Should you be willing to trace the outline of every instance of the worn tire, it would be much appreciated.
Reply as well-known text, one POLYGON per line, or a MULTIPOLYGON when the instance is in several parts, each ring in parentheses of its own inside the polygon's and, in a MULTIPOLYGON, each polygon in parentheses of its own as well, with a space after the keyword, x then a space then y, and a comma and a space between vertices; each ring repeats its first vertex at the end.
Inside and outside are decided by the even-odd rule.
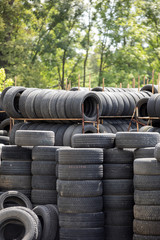
POLYGON ((72 147, 77 148, 113 148, 115 144, 115 134, 109 133, 111 134, 107 133, 95 134, 91 134, 87 133, 89 134, 77 134, 72 137, 72 147))
POLYGON ((102 212, 98 212, 96 213, 76 213, 68 214, 70 213, 64 214, 66 213, 60 213, 59 216, 59 221, 60 227, 65 228, 73 228, 71 227, 78 228, 94 228, 103 227, 104 225, 104 213, 102 212))
POLYGON ((160 179, 160 175, 134 175, 134 187, 136 190, 149 191, 160 190, 160 184, 159 186, 160 179))
POLYGON ((102 181, 95 180, 85 181, 87 180, 77 181, 63 181, 58 179, 57 182, 57 191, 59 194, 59 196, 66 197, 92 197, 101 196, 102 194, 102 181))
POLYGON ((138 148, 151 147, 155 147, 155 146, 160 140, 160 138, 159 133, 154 133, 136 132, 128 132, 122 133, 124 132, 118 132, 116 135, 116 146, 119 148, 138 148))
POLYGON ((139 220, 135 219, 133 222, 133 230, 135 234, 145 235, 149 235, 153 236, 156 235, 156 236, 160 235, 160 231, 159 224, 160 226, 160 221, 149 221, 139 220))
POLYGON ((103 195, 129 195, 133 194, 133 180, 131 179, 106 179, 108 180, 103 180, 103 195))
POLYGON ((53 146, 55 141, 55 137, 53 132, 49 131, 45 131, 27 130, 18 130, 17 132, 16 130, 15 141, 16 145, 21 146, 53 146))
POLYGON ((5 208, 5 204, 10 201, 19 205, 19 206, 23 206, 27 208, 32 209, 32 205, 30 201, 25 195, 20 192, 16 191, 7 191, 9 192, 4 192, 4 193, 0 195, 0 210, 5 208))
POLYGON ((58 165, 58 179, 63 180, 98 180, 103 178, 103 165, 97 164, 86 164, 80 165, 76 164, 78 165, 58 165))
POLYGON ((92 213, 101 212, 103 207, 103 200, 102 196, 92 197, 73 198, 69 197, 60 197, 59 195, 58 200, 58 208, 60 213, 92 213))
POLYGON ((59 164, 70 165, 89 164, 102 164, 103 162, 103 149, 92 149, 94 148, 88 149, 90 148, 86 149, 86 148, 75 149, 67 148, 69 149, 62 148, 64 149, 59 149, 58 154, 58 160, 59 164))

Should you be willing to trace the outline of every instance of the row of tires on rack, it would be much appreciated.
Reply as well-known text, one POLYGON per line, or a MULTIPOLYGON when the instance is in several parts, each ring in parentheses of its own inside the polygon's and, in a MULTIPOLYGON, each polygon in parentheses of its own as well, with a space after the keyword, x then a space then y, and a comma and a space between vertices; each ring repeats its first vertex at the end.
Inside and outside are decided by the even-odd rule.
MULTIPOLYGON (((2 191, 17 190, 26 194, 30 192, 30 196, 33 206, 46 205, 50 204, 53 205, 57 202, 59 214, 59 238, 56 238, 58 227, 50 230, 51 225, 47 222, 48 214, 44 214, 47 218, 38 217, 43 225, 42 230, 47 228, 45 234, 51 238, 45 238, 43 230, 40 235, 30 239, 52 240, 57 239, 63 240, 72 239, 77 240, 81 239, 86 240, 90 239, 125 240, 133 239, 133 231, 135 240, 152 238, 153 231, 148 232, 144 231, 144 220, 139 217, 133 212, 134 198, 134 189, 136 198, 140 198, 147 187, 152 191, 156 190, 153 188, 154 178, 158 182, 158 174, 159 168, 158 163, 153 157, 155 145, 160 141, 159 133, 134 133, 100 134, 78 134, 74 135, 72 140, 73 148, 59 147, 53 146, 55 141, 53 132, 20 130, 16 132, 16 144, 19 146, 2 146, 1 156, 2 160, 0 171, 0 176, 4 178, 0 183, 2 191), (147 165, 150 170, 146 174, 155 176, 151 178, 152 183, 145 182, 148 177, 138 177, 146 172, 147 165), (137 231, 136 224, 139 220, 142 228, 137 231), (30 185, 26 186, 26 174, 30 181, 30 185), (149 167, 148 162, 155 162, 152 164, 158 168, 149 167), (144 159, 145 156, 152 158, 150 160, 144 159), (133 160, 135 156, 135 159, 133 172, 133 160), (133 175, 134 173, 134 187, 133 189, 133 175), (134 229, 132 224, 135 217, 134 224, 134 229)), ((160 146, 156 145, 155 157, 160 160, 160 146)), ((20 236, 24 235, 24 231, 18 227, 16 222, 13 224, 19 229, 15 232, 20 236)), ((151 229, 155 222, 149 221, 147 226, 151 229)), ((8 215, 7 222, 5 229, 10 221, 11 215, 8 215)), ((135 204, 140 208, 141 204, 136 199, 135 204)), ((0 214, 0 226, 3 221, 0 214)), ((17 205, 21 205, 21 201, 17 201, 17 205)), ((24 225, 23 221, 20 219, 21 224, 24 225)), ((157 230, 157 237, 160 236, 157 230)), ((153 210, 150 214, 154 215, 153 210)), ((158 189, 158 183, 155 188, 158 189)))
MULTIPOLYGON (((134 109, 137 102, 142 98, 146 97, 150 97, 152 93, 148 91, 132 92, 133 91, 111 92, 77 91, 54 90, 44 89, 31 88, 17 87, 11 87, 3 90, 1 97, 3 108, 10 117, 17 118, 42 118, 46 119, 51 118, 57 119, 78 118, 82 118, 82 104, 84 104, 84 119, 88 121, 95 121, 97 118, 97 110, 100 116, 127 116, 132 115, 134 109), (99 112, 97 108, 97 107, 97 103, 99 106, 99 112)), ((60 123, 64 121, 56 120, 60 123)))
MULTIPOLYGON (((27 123, 21 122, 14 125, 10 133, 10 144, 14 145, 15 143, 15 134, 17 130, 29 130, 27 131, 34 130, 53 131, 55 135, 55 146, 71 146, 72 144, 71 140, 74 135, 80 133, 82 133, 82 125, 80 124, 62 124, 44 123, 40 122, 36 123, 30 122, 27 123)), ((103 124, 99 124, 99 132, 102 133, 114 133, 128 130, 129 120, 121 119, 119 120, 113 119, 111 120, 105 120, 104 119, 103 124)), ((84 133, 97 133, 97 125, 88 124, 84 124, 84 133)), ((131 129, 135 129, 136 125, 132 122, 131 129)))

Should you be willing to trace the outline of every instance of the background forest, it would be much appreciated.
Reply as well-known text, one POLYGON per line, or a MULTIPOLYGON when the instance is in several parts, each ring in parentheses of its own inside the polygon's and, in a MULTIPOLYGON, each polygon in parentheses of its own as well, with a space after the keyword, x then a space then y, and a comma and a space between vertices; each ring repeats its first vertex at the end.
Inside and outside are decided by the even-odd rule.
POLYGON ((102 85, 102 80, 104 77, 106 86, 114 86, 119 85, 122 81, 123 87, 127 87, 127 84, 131 82, 133 78, 138 79, 139 74, 142 86, 144 75, 150 80, 152 77, 152 69, 155 69, 155 79, 158 78, 158 73, 160 70, 160 0, 33 0, 0 0, 0 67, 5 69, 6 75, 3 80, 12 78, 18 85, 22 85, 28 87, 53 88, 65 88, 66 77, 71 82, 72 86, 78 86, 78 77, 80 73, 81 85, 88 87, 89 77, 91 75, 92 87, 102 85))

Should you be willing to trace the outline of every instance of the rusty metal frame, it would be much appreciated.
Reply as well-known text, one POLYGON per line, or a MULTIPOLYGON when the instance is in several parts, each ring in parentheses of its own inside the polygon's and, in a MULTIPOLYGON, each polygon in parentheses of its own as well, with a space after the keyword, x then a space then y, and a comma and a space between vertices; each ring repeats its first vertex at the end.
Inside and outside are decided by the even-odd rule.
POLYGON ((82 132, 84 135, 84 127, 85 123, 93 123, 95 126, 97 122, 97 133, 99 133, 99 104, 97 104, 97 112, 96 121, 85 121, 84 116, 84 102, 82 105, 82 118, 14 118, 10 117, 10 132, 13 126, 14 126, 15 120, 18 120, 26 122, 29 121, 81 121, 82 123, 82 132))

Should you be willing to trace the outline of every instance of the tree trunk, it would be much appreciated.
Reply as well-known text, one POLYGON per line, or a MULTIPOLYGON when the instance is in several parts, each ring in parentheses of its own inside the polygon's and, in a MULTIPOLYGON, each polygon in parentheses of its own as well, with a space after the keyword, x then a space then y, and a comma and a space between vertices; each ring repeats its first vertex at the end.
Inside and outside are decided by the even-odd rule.
POLYGON ((102 49, 100 61, 99 74, 99 80, 98 85, 100 86, 102 82, 102 73, 103 59, 103 49, 102 49))
POLYGON ((88 56, 89 49, 87 49, 86 52, 86 56, 84 62, 84 70, 83 83, 83 87, 85 87, 86 77, 86 69, 88 56))
POLYGON ((64 83, 65 69, 66 55, 66 51, 65 49, 63 55, 62 68, 62 75, 61 84, 61 88, 64 89, 64 83))

